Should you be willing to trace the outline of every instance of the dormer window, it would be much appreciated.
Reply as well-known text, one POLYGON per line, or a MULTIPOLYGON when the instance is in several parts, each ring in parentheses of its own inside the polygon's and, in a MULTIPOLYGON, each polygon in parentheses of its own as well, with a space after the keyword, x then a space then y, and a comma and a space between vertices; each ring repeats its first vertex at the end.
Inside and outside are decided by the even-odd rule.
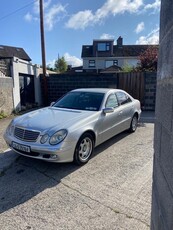
POLYGON ((109 51, 110 49, 110 43, 104 42, 100 42, 102 43, 98 43, 97 46, 97 50, 100 51, 109 51))

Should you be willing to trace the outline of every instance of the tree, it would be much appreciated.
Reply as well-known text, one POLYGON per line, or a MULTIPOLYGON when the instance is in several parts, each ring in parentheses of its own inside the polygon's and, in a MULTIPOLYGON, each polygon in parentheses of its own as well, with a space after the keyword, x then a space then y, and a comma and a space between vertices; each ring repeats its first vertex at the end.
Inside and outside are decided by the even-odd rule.
POLYGON ((62 56, 61 58, 57 57, 59 58, 55 61, 55 70, 58 72, 62 73, 66 71, 68 66, 66 60, 65 62, 65 58, 62 56))
POLYGON ((122 71, 125 72, 133 72, 134 71, 134 67, 129 65, 130 64, 126 64, 122 67, 122 71))
POLYGON ((144 52, 140 54, 139 59, 139 64, 138 62, 137 70, 142 71, 157 71, 158 54, 158 46, 149 46, 144 52))
POLYGON ((55 71, 55 69, 49 65, 48 66, 47 64, 46 69, 51 71, 55 71))

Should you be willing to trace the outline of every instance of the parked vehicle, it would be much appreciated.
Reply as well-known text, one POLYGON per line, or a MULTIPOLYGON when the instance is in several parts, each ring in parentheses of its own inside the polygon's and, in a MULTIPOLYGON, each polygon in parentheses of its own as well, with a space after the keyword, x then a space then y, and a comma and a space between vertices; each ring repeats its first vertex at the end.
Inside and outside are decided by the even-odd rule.
POLYGON ((97 146, 115 135, 125 130, 129 130, 131 132, 135 132, 139 118, 141 113, 140 102, 132 97, 125 91, 117 89, 109 89, 89 88, 87 89, 79 89, 71 91, 54 103, 51 106, 27 113, 14 119, 9 125, 4 135, 5 140, 11 149, 20 154, 26 156, 52 162, 71 162, 73 161, 79 165, 87 163, 92 154, 94 147, 97 146))

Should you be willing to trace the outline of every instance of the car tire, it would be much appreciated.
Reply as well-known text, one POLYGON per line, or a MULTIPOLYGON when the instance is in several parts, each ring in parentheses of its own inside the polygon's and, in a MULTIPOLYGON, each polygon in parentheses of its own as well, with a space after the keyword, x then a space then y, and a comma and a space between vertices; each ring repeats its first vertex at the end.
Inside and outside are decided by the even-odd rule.
POLYGON ((86 164, 89 160, 92 154, 94 146, 94 142, 93 137, 91 134, 87 133, 86 133, 82 135, 79 140, 76 146, 74 154, 74 163, 78 165, 82 165, 86 164))
POLYGON ((131 121, 131 124, 129 130, 131 133, 135 132, 137 128, 138 123, 138 119, 137 115, 134 115, 131 121))

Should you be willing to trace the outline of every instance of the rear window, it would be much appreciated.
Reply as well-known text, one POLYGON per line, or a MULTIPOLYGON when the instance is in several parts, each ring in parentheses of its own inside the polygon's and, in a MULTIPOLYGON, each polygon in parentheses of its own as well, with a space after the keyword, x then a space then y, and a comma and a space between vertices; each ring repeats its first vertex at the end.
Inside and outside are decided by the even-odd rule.
POLYGON ((123 92, 118 92, 116 93, 118 100, 119 104, 122 105, 128 103, 132 101, 130 97, 126 94, 123 92))

